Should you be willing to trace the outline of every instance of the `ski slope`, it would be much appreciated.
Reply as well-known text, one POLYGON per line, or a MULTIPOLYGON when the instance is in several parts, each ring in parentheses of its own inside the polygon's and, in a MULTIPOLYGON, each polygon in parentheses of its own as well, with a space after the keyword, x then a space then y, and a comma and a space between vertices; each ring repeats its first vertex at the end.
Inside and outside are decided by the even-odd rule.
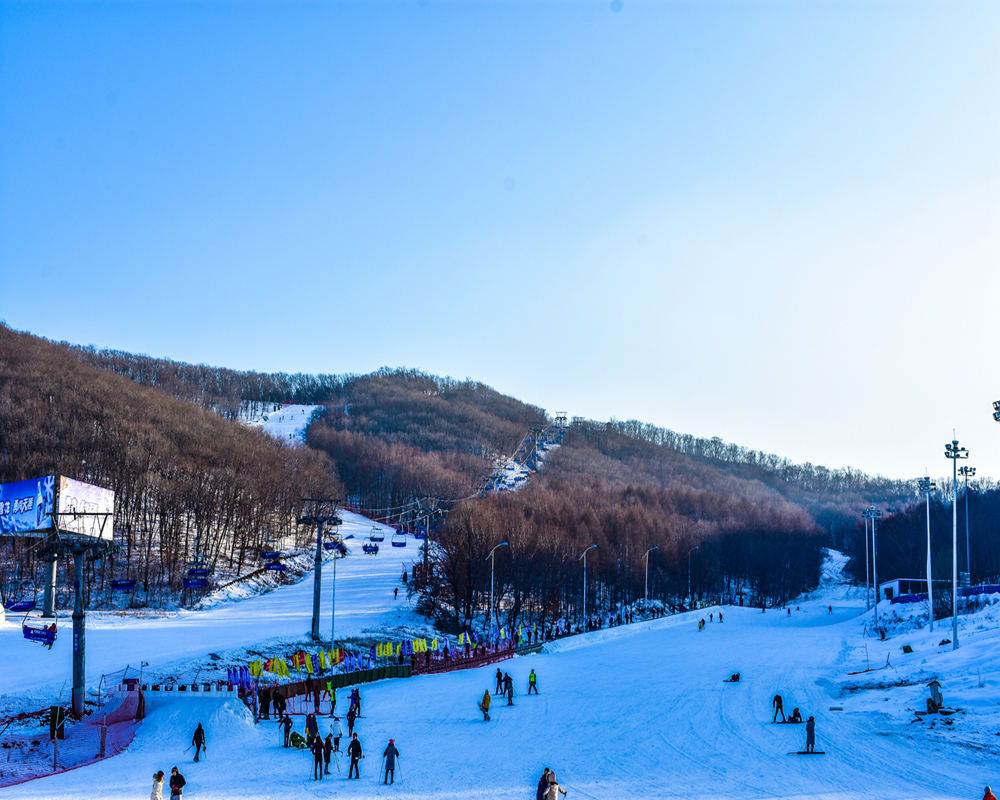
POLYGON ((258 427, 274 437, 283 441, 297 444, 304 441, 306 431, 316 411, 324 406, 296 404, 284 404, 275 410, 270 408, 256 417, 247 417, 241 420, 249 426, 258 427))
MULTIPOLYGON (((147 796, 152 772, 178 765, 187 778, 187 798, 290 798, 306 793, 345 798, 530 798, 543 766, 550 766, 573 798, 817 798, 824 800, 975 798, 986 783, 998 783, 996 746, 999 635, 990 608, 963 622, 963 647, 957 651, 937 645, 946 629, 914 629, 886 642, 865 637, 864 595, 841 579, 842 555, 830 554, 822 587, 786 611, 727 607, 721 624, 715 608, 567 638, 546 646, 546 652, 501 663, 524 693, 530 669, 537 671, 541 696, 518 695, 512 708, 495 699, 488 724, 475 707, 485 688, 492 688, 495 667, 377 683, 362 688, 365 715, 356 728, 366 752, 361 781, 346 781, 347 764, 317 787, 308 754, 282 749, 274 723, 254 727, 235 701, 187 700, 152 708, 128 753, 104 763, 7 789, 5 798, 95 797, 114 800, 147 796), (943 682, 946 701, 968 711, 954 715, 954 725, 931 729, 907 710, 922 705, 931 676, 943 682), (823 756, 786 755, 804 747, 804 725, 771 725, 771 700, 776 691, 783 695, 786 712, 796 706, 817 720, 816 739, 823 756), (375 785, 380 755, 389 737, 395 738, 402 757, 395 787, 375 785), (208 737, 208 759, 196 765, 183 753, 198 722, 204 722, 208 737), (853 677, 849 672, 866 669, 866 648, 870 664, 887 668, 853 677), (716 620, 699 633, 696 620, 711 613, 716 620), (735 670, 743 673, 740 684, 722 682, 735 670), (914 654, 901 655, 903 642, 912 645, 914 654)), ((294 586, 228 608, 200 612, 198 623, 186 627, 158 619, 149 634, 131 624, 115 627, 123 647, 134 637, 155 636, 175 659, 206 645, 237 621, 240 606, 261 617, 260 637, 280 629, 282 619, 298 634, 307 620, 284 597, 294 586)), ((392 619, 391 584, 396 570, 380 571, 372 565, 370 576, 357 575, 359 604, 353 625, 368 627, 392 619), (372 603, 370 617, 360 607, 372 603)), ((353 555, 340 566, 338 583, 353 555)))

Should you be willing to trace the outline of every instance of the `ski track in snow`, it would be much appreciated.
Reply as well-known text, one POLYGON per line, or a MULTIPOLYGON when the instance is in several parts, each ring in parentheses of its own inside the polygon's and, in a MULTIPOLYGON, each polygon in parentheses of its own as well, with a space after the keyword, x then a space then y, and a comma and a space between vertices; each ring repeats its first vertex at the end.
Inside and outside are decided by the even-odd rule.
MULTIPOLYGON (((107 762, 3 790, 5 798, 134 798, 147 796, 153 771, 178 765, 188 780, 184 798, 290 798, 310 794, 348 798, 528 798, 544 765, 553 768, 572 798, 818 798, 824 800, 975 798, 996 779, 996 759, 952 741, 972 736, 972 729, 997 730, 998 630, 968 621, 960 651, 937 646, 950 627, 911 631, 885 642, 865 637, 864 590, 842 582, 843 555, 831 553, 825 566, 822 586, 786 611, 725 607, 723 624, 714 608, 568 638, 547 646, 546 652, 500 663, 515 678, 515 706, 509 708, 495 696, 488 724, 475 707, 497 666, 361 686, 365 714, 356 727, 366 752, 361 781, 346 781, 347 759, 322 783, 312 781, 311 755, 282 748, 275 723, 253 726, 238 701, 187 699, 153 706, 128 752, 107 762), (928 731, 906 709, 922 704, 929 678, 941 678, 947 703, 969 709, 952 730, 928 731), (811 758, 785 755, 804 747, 805 725, 771 725, 771 699, 778 691, 786 708, 815 716, 817 747, 828 754, 811 758), (375 785, 383 748, 391 735, 402 753, 395 787, 375 785), (196 765, 183 753, 198 722, 204 722, 208 739, 207 759, 196 765), (539 675, 540 696, 524 695, 531 668, 539 675), (846 673, 865 668, 865 644, 872 665, 892 667, 855 677, 846 673), (696 621, 712 612, 717 618, 699 633, 696 621), (739 684, 723 682, 735 670, 743 675, 739 684), (872 687, 902 681, 914 684, 887 689, 872 687), (916 653, 904 657, 900 644, 911 643, 916 653)), ((311 579, 250 600, 164 619, 122 622, 87 632, 91 662, 104 659, 114 670, 160 649, 166 663, 273 636, 299 636, 309 628, 311 579)), ((412 538, 406 550, 389 548, 389 535, 378 557, 361 556, 359 544, 338 566, 338 631, 401 623, 420 625, 407 603, 391 600, 401 566, 417 556, 412 538)), ((31 664, 34 675, 5 675, 3 692, 27 692, 40 683, 53 687, 68 675, 68 635, 51 655, 11 635, 9 623, 0 636, 6 664, 31 664)), ((367 533, 372 523, 352 515, 343 530, 367 533)))

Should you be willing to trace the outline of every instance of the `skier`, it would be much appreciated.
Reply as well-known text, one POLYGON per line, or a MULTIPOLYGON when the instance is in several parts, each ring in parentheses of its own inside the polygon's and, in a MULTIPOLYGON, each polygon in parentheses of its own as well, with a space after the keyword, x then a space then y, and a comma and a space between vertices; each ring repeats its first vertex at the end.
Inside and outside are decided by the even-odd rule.
POLYGON ((171 800, 177 800, 181 797, 183 788, 186 784, 186 781, 175 765, 171 771, 171 775, 169 783, 171 791, 171 800))
POLYGON ((398 587, 394 587, 394 600, 397 599, 398 599, 398 587))
POLYGON ((353 704, 349 709, 346 716, 348 725, 348 735, 353 736, 355 722, 357 715, 355 711, 353 704))
POLYGON ((207 750, 205 743, 205 733, 201 723, 199 723, 193 736, 192 745, 197 749, 194 758, 195 763, 200 761, 200 753, 203 748, 207 750))
POLYGON ((529 681, 528 694, 530 695, 533 689, 536 695, 538 694, 537 681, 537 677, 534 670, 532 669, 529 676, 529 681))
POLYGON ((276 715, 280 717, 285 714, 287 704, 284 696, 277 687, 272 694, 272 701, 276 715))
POLYGON ((290 746, 290 740, 293 724, 289 716, 286 714, 279 720, 279 724, 283 729, 283 736, 284 740, 283 745, 286 748, 290 746))
POLYGON ((832 605, 829 605, 828 608, 828 614, 831 615, 832 615, 832 605))
POLYGON ((489 710, 491 701, 491 697, 487 688, 479 706, 484 715, 484 721, 490 721, 489 710))
POLYGON ((500 694, 502 690, 504 684, 502 671, 498 668, 495 675, 496 679, 496 687, 495 694, 500 694))
POLYGON ((548 787, 544 796, 545 800, 559 800, 559 793, 565 796, 569 793, 562 789, 556 781, 556 777, 555 773, 550 771, 548 778, 548 787))
POLYGON ((383 753, 385 761, 385 766, 384 785, 387 783, 394 783, 395 760, 400 754, 394 743, 394 739, 390 738, 388 744, 383 753))
POLYGON ((992 792, 990 786, 986 786, 984 792, 983 800, 998 800, 992 792))
POLYGON ((161 770, 153 775, 153 783, 150 798, 150 800, 162 800, 162 793, 164 777, 164 772, 161 770))
POLYGON ((316 736, 309 747, 314 757, 314 780, 322 780, 323 772, 323 766, 324 748, 323 741, 320 737, 316 736))
POLYGON ((359 767, 359 761, 363 756, 362 747, 357 735, 353 733, 352 740, 348 747, 348 754, 351 758, 348 777, 349 779, 353 776, 356 780, 360 778, 359 767))
POLYGON ((509 675, 509 673, 505 673, 503 680, 505 692, 508 698, 507 706, 513 706, 513 683, 512 679, 509 675))
POLYGON ((333 738, 334 749, 336 752, 340 752, 340 740, 343 735, 343 730, 339 717, 334 717, 334 721, 331 727, 331 731, 333 738))
POLYGON ((315 739, 319 738, 318 723, 315 715, 310 713, 306 718, 306 732, 307 746, 311 747, 315 739))
POLYGON ((330 774, 329 766, 333 751, 334 748, 333 737, 332 733, 327 735, 326 739, 323 742, 323 752, 325 767, 325 774, 330 774))
POLYGON ((723 621, 723 615, 721 611, 719 613, 719 620, 721 624, 723 621))
POLYGON ((548 776, 550 773, 550 769, 546 766, 540 779, 536 791, 536 800, 543 800, 544 795, 548 787, 548 776))
POLYGON ((270 719, 269 713, 271 702, 271 691, 266 687, 264 687, 259 690, 258 695, 261 719, 270 719))
POLYGON ((775 710, 772 723, 776 722, 777 715, 780 713, 782 717, 782 721, 785 722, 786 720, 783 710, 783 701, 780 694, 776 694, 773 699, 772 704, 775 710))
POLYGON ((360 690, 356 688, 352 690, 351 697, 351 704, 355 707, 357 716, 362 717, 362 707, 360 690))
POLYGON ((810 753, 814 752, 815 742, 815 721, 813 716, 810 716, 806 724, 806 752, 810 753))

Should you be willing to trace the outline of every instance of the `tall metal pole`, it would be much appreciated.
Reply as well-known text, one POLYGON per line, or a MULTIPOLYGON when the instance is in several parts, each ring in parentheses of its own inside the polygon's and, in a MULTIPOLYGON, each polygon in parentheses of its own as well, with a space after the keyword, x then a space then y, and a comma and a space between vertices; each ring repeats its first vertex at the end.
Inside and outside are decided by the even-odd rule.
POLYGON ((57 572, 58 551, 54 548, 43 555, 44 567, 44 583, 43 606, 42 616, 46 618, 51 618, 55 616, 55 588, 57 572))
POLYGON ((585 550, 580 558, 583 560, 583 621, 585 631, 586 629, 586 608, 587 592, 586 569, 586 556, 590 549, 596 549, 596 544, 590 546, 585 550))
POLYGON ((320 613, 322 568, 322 535, 323 519, 319 518, 316 523, 316 547, 314 559, 314 582, 311 636, 314 641, 320 641, 320 613))
POLYGON ((866 610, 870 610, 871 606, 871 592, 870 577, 869 554, 868 521, 870 514, 868 507, 862 513, 865 523, 866 566, 866 610))
POLYGON ((925 493, 926 499, 927 546, 927 589, 929 608, 929 629, 933 633, 934 613, 933 599, 932 576, 931 540, 930 531, 930 512, 929 505, 930 493, 936 488, 934 483, 930 481, 929 477, 924 477, 919 484, 921 491, 925 493))
POLYGON ((335 598, 336 576, 336 565, 338 554, 339 553, 334 549, 333 560, 332 585, 331 588, 331 648, 333 648, 333 644, 335 640, 335 598))
POLYGON ((75 717, 79 719, 84 715, 85 689, 85 656, 86 650, 84 598, 83 587, 83 556, 86 551, 86 547, 74 547, 72 551, 74 562, 74 580, 75 600, 72 618, 73 622, 73 665, 72 710, 75 717))
POLYGON ((966 448, 960 447, 957 439, 946 445, 946 457, 952 460, 953 466, 953 602, 953 651, 959 648, 958 633, 957 606, 958 585, 957 548, 957 460, 961 458, 968 458, 968 452, 966 448))
POLYGON ((689 611, 693 605, 693 596, 691 586, 692 586, 691 579, 691 556, 693 552, 699 548, 699 546, 695 546, 689 550, 689 611))
POLYGON ((970 584, 971 586, 971 556, 969 532, 968 492, 968 480, 970 476, 974 476, 976 471, 974 467, 964 466, 958 470, 964 477, 965 509, 966 535, 967 573, 969 577, 970 584))
POLYGON ((877 519, 882 517, 882 512, 878 510, 873 506, 870 510, 872 521, 872 581, 874 589, 875 598, 875 622, 878 623, 878 605, 880 598, 880 592, 877 580, 876 541, 876 527, 877 519))
POLYGON ((646 551, 644 556, 645 560, 645 601, 648 602, 648 574, 649 554, 654 550, 659 549, 655 546, 646 551))
MULTIPOLYGON (((490 552, 488 559, 491 563, 491 581, 490 606, 487 617, 487 621, 489 622, 491 617, 494 616, 494 581, 495 551, 500 547, 507 546, 508 542, 502 542, 494 547, 490 552)), ((496 623, 498 627, 498 614, 497 617, 496 623)))

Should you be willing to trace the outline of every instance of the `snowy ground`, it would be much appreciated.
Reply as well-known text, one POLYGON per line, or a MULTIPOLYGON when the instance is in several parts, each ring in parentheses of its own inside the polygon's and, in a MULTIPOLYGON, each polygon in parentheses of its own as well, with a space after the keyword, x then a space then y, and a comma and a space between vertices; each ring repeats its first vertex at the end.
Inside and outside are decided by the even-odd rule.
MULTIPOLYGON (((867 637, 863 594, 840 579, 843 557, 832 553, 821 588, 786 611, 725 608, 723 624, 715 608, 569 638, 547 646, 547 652, 503 663, 523 693, 530 668, 539 674, 540 697, 518 695, 512 708, 495 702, 490 723, 483 722, 475 707, 495 668, 380 682, 363 688, 365 717, 357 728, 369 755, 362 765, 363 781, 346 781, 346 769, 319 785, 312 781, 308 756, 281 748, 273 725, 253 726, 240 709, 224 701, 188 700, 153 708, 129 752, 104 763, 4 790, 5 798, 144 797, 153 771, 179 765, 189 781, 185 798, 283 798, 316 793, 347 798, 529 798, 543 766, 553 767, 572 798, 821 798, 831 800, 980 797, 986 783, 998 783, 1000 632, 992 621, 992 606, 963 621, 961 650, 937 644, 951 632, 941 621, 933 633, 913 627, 919 607, 906 608, 890 628, 906 631, 884 642, 867 637), (804 746, 804 725, 771 725, 771 698, 781 692, 786 706, 816 717, 819 756, 786 755, 804 746), (911 709, 923 709, 924 686, 933 676, 941 681, 947 703, 966 711, 920 723, 911 709), (375 785, 381 751, 391 735, 402 754, 396 787, 375 785), (183 752, 199 720, 208 732, 208 759, 196 765, 183 752), (711 613, 715 620, 699 633, 696 620, 711 613), (722 682, 735 670, 743 674, 740 684, 722 682), (849 676, 865 667, 867 658, 879 671, 849 676), (902 644, 911 644, 914 654, 902 655, 902 644)), ((255 599, 189 615, 96 628, 94 651, 116 650, 115 668, 155 651, 168 663, 224 646, 286 634, 298 635, 307 627, 309 578, 299 587, 286 587, 255 599)), ((405 553, 385 548, 375 560, 353 555, 338 566, 338 585, 355 562, 354 610, 338 596, 338 624, 363 628, 405 617, 390 598, 400 561, 414 554, 411 542, 405 553)), ((5 631, 0 643, 8 664, 45 664, 46 653, 11 651, 16 640, 5 631)), ((4 691, 28 692, 34 681, 18 674, 4 677, 4 691)), ((47 685, 67 673, 45 665, 40 676, 47 685)))
POLYGON ((242 420, 245 424, 260 428, 275 437, 284 441, 299 443, 304 441, 305 431, 311 421, 315 412, 324 407, 314 405, 286 404, 278 407, 271 405, 259 416, 242 420))

